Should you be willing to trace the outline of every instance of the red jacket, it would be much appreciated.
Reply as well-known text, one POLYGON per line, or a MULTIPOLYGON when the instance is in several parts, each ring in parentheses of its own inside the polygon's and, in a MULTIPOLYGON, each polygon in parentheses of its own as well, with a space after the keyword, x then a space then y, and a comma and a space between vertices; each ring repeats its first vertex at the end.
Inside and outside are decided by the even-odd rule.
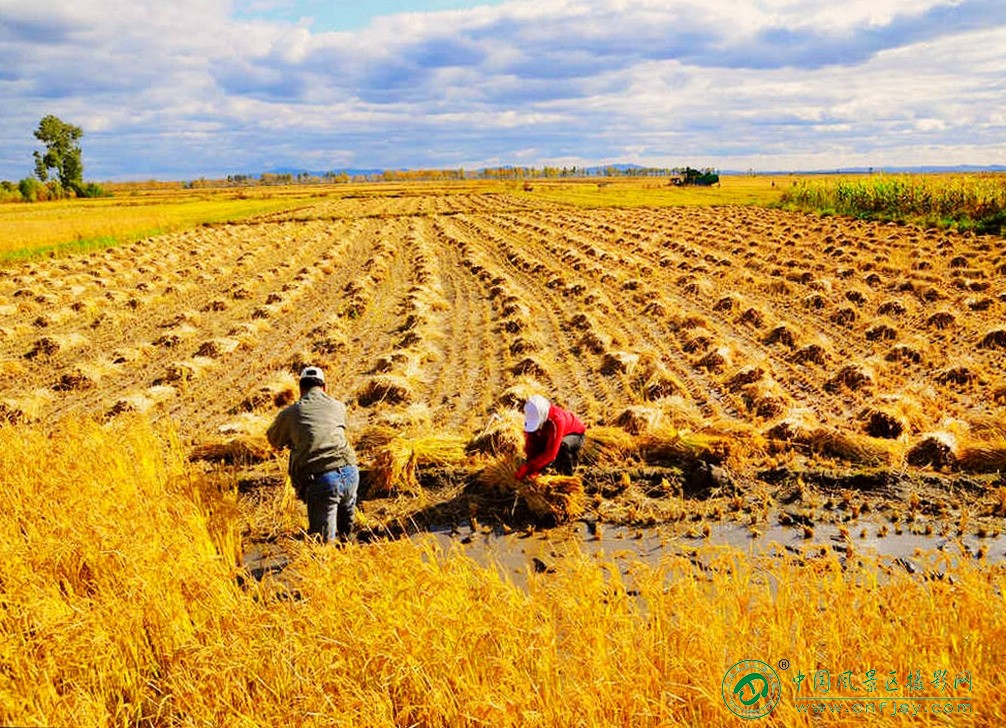
POLYGON ((548 417, 535 432, 525 432, 525 448, 526 462, 517 472, 518 479, 538 474, 557 457, 563 438, 569 434, 585 434, 585 426, 579 418, 572 413, 552 404, 549 409, 548 417))

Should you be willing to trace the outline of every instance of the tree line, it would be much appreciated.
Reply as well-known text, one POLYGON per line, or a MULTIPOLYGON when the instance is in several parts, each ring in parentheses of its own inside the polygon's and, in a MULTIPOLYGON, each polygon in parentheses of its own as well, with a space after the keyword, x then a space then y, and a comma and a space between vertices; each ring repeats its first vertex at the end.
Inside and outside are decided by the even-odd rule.
MULTIPOLYGON (((569 166, 510 166, 505 165, 470 171, 463 168, 445 169, 404 169, 352 174, 346 171, 282 173, 264 173, 258 176, 240 174, 230 175, 224 180, 208 180, 202 177, 184 184, 192 188, 230 186, 311 184, 322 183, 432 181, 479 179, 512 180, 553 179, 592 177, 669 177, 672 183, 708 185, 718 183, 718 175, 711 167, 698 170, 688 167, 645 167, 633 165, 569 166)), ((26 177, 16 184, 5 180, 0 182, 0 201, 36 201, 74 197, 100 197, 108 194, 100 185, 84 182, 81 142, 83 128, 66 122, 53 115, 45 115, 33 134, 45 147, 44 151, 33 151, 34 176, 26 177)))

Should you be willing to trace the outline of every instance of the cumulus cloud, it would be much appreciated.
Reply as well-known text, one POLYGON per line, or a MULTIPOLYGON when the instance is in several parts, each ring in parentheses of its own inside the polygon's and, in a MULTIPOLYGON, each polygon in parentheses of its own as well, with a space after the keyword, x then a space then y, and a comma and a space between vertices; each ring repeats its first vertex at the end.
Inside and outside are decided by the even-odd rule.
POLYGON ((356 32, 315 32, 310 24, 253 20, 249 3, 238 21, 228 0, 77 0, 13 0, 0 6, 0 92, 5 112, 0 123, 0 178, 17 178, 30 172, 31 132, 43 114, 54 113, 84 128, 85 171, 95 178, 220 175, 289 165, 328 169, 350 166, 426 167, 509 163, 630 161, 658 165, 693 163, 730 167, 810 168, 823 165, 1005 162, 1003 109, 1006 91, 1006 6, 999 0, 847 0, 840 4, 806 0, 740 0, 730 4, 691 0, 514 0, 505 4, 431 13, 415 12, 382 17, 356 32))

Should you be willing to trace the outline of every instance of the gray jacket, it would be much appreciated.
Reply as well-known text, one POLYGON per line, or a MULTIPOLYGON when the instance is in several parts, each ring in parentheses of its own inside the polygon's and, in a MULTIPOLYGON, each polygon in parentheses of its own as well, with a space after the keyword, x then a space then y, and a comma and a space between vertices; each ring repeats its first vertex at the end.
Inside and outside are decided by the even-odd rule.
POLYGON ((296 402, 283 409, 277 416, 267 431, 267 439, 276 448, 290 447, 289 472, 291 480, 296 487, 304 487, 311 476, 357 463, 355 452, 345 436, 346 418, 346 407, 342 402, 329 397, 321 387, 313 387, 296 402))

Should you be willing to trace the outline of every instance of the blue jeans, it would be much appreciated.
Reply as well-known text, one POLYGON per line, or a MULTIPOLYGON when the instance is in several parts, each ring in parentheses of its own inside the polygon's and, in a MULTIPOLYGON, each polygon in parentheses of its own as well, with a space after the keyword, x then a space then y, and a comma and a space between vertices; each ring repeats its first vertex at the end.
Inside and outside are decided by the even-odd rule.
POLYGON ((349 465, 334 470, 312 476, 306 490, 306 501, 309 521, 308 534, 319 538, 325 542, 350 540, 352 533, 359 481, 359 469, 355 466, 349 465))

